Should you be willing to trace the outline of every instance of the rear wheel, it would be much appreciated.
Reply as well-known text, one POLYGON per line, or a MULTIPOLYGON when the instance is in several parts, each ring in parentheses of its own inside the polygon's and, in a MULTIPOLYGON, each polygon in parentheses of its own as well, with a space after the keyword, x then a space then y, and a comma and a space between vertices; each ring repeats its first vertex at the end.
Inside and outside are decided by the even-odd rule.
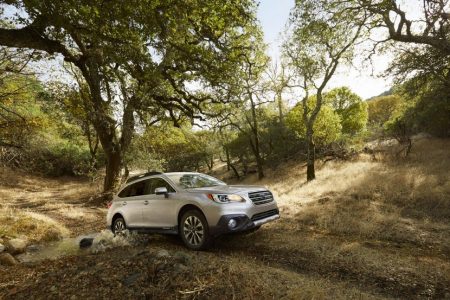
POLYGON ((193 250, 204 250, 208 248, 211 244, 213 240, 209 233, 209 227, 207 222, 205 218, 202 213, 196 210, 188 210, 182 217, 179 226, 179 231, 182 239, 185 245, 189 248, 193 250))
POLYGON ((115 235, 124 233, 127 229, 125 221, 122 217, 116 217, 118 218, 114 219, 112 226, 112 230, 115 235))

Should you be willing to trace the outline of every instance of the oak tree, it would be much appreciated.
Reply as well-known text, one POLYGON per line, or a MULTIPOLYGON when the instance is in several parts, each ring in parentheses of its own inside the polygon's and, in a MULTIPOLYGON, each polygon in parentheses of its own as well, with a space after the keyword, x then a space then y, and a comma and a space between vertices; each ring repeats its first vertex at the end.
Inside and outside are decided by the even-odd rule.
POLYGON ((181 116, 200 117, 206 102, 222 102, 221 93, 227 93, 226 79, 232 75, 246 50, 245 43, 251 37, 251 30, 247 30, 255 24, 255 5, 251 0, 203 1, 198 0, 190 1, 168 0, 92 1, 88 0, 68 1, 2 0, 2 8, 15 9, 17 13, 10 18, 11 25, 0 27, 0 45, 15 48, 33 49, 63 58, 66 63, 72 64, 78 68, 89 90, 89 96, 85 106, 86 111, 98 136, 106 157, 106 173, 103 190, 110 192, 119 185, 124 156, 130 144, 137 121, 148 124, 155 122, 161 115, 171 118, 176 125, 181 116))

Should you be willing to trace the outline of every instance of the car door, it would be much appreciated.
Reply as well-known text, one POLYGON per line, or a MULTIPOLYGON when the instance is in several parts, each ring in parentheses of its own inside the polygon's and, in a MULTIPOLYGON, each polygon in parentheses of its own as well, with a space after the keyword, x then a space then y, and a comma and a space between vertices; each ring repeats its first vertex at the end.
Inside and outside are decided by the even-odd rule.
POLYGON ((133 228, 144 227, 142 213, 144 205, 146 185, 148 180, 142 180, 131 184, 124 189, 119 195, 121 207, 121 212, 124 217, 128 227, 133 228))
POLYGON ((147 203, 143 209, 143 221, 146 227, 153 228, 169 228, 177 225, 177 221, 176 196, 176 192, 170 184, 162 178, 158 177, 150 178, 149 180, 146 193, 147 193, 146 197, 147 203), (164 195, 155 195, 155 189, 160 187, 166 187, 168 191, 168 198, 164 195))

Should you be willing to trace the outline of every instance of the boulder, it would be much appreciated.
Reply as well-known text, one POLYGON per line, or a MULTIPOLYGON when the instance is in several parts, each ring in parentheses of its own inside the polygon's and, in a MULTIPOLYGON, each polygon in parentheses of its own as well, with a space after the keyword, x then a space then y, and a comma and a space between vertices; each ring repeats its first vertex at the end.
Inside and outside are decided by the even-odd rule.
POLYGON ((187 254, 183 252, 179 251, 177 251, 173 256, 175 261, 181 263, 181 264, 186 265, 190 263, 191 259, 191 257, 187 254))
POLYGON ((160 259, 162 258, 166 258, 170 257, 170 255, 168 251, 164 249, 157 251, 156 255, 155 256, 160 259))
POLYGON ((189 269, 188 267, 183 264, 177 263, 174 266, 174 271, 177 273, 183 273, 188 271, 189 269))
POLYGON ((0 253, 0 265, 9 266, 16 265, 18 263, 12 255, 8 253, 4 252, 5 253, 0 253))
POLYGON ((80 248, 88 248, 92 246, 94 239, 95 238, 84 238, 80 240, 79 244, 80 248))
POLYGON ((23 239, 15 238, 17 239, 12 239, 7 242, 7 244, 6 248, 9 253, 13 255, 19 254, 25 252, 27 245, 27 241, 23 239))
POLYGON ((28 252, 36 252, 40 250, 40 247, 38 245, 34 244, 30 245, 26 248, 27 253, 28 252))
POLYGON ((1 253, 5 250, 5 246, 4 245, 0 243, 0 253, 1 253))
POLYGON ((135 273, 130 275, 129 275, 125 277, 122 281, 122 283, 126 286, 130 286, 134 284, 141 276, 143 274, 139 273, 135 273))

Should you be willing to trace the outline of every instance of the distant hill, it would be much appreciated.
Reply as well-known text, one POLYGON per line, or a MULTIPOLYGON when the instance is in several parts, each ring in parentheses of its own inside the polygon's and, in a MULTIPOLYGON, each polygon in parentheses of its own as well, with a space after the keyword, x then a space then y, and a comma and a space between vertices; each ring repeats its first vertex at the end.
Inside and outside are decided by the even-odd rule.
POLYGON ((392 88, 388 90, 383 92, 383 93, 380 94, 366 99, 366 101, 369 101, 374 99, 378 97, 384 96, 388 96, 393 94, 393 90, 392 88))

